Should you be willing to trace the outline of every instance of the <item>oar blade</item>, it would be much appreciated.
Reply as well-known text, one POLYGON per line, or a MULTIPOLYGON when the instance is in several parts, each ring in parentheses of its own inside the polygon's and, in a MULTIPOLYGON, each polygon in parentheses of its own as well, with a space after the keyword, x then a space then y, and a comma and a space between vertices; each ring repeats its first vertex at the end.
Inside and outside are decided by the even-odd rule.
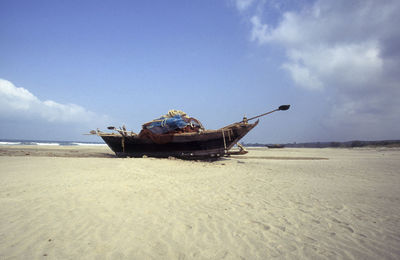
POLYGON ((278 109, 282 111, 288 110, 290 107, 290 105, 281 105, 278 109))

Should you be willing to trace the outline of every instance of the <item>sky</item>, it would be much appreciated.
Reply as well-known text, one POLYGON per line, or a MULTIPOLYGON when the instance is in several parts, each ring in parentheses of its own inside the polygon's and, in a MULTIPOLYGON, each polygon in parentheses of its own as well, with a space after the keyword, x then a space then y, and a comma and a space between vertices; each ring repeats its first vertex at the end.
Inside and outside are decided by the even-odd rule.
POLYGON ((277 112, 262 118, 258 126, 244 138, 243 142, 278 143, 400 139, 400 16, 400 1, 396 0, 282 0, 259 0, 101 1, 48 1, 0 0, 0 139, 101 141, 99 137, 82 135, 93 129, 124 125, 138 134, 141 125, 166 113, 171 109, 179 109, 200 120, 207 129, 216 129, 241 120, 244 115, 251 117, 274 109, 283 104, 291 104, 291 110, 277 112))

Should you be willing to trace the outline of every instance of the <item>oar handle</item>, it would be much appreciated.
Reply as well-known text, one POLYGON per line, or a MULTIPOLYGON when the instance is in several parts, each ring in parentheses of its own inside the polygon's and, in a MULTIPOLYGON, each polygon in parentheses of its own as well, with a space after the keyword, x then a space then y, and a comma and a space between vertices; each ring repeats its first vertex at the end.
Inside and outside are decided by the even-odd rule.
POLYGON ((261 117, 277 111, 279 111, 279 109, 275 109, 275 110, 265 113, 262 114, 248 119, 246 120, 248 121, 261 117))
POLYGON ((280 107, 276 109, 266 113, 264 113, 248 119, 244 119, 242 122, 248 121, 251 120, 267 115, 277 111, 284 111, 289 109, 290 107, 290 105, 281 105, 280 107))

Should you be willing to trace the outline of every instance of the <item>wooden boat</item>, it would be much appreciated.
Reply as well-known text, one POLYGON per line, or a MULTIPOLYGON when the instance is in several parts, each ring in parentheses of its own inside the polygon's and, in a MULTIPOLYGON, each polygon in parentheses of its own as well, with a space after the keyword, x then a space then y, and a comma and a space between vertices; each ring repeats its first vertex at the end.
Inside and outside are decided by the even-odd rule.
POLYGON ((286 146, 282 144, 269 144, 265 146, 268 147, 270 149, 276 149, 283 148, 286 146))
POLYGON ((90 134, 95 134, 101 137, 104 141, 116 155, 118 157, 141 157, 145 156, 152 157, 174 157, 186 159, 198 159, 217 158, 234 154, 244 154, 248 152, 237 142, 242 138, 259 123, 259 119, 254 123, 249 123, 248 121, 279 110, 287 110, 290 105, 284 105, 275 110, 249 119, 245 118, 241 121, 224 127, 217 130, 205 130, 201 128, 194 132, 176 132, 161 134, 153 134, 149 131, 142 131, 139 135, 127 130, 123 127, 119 129, 112 127, 107 128, 116 131, 111 133, 103 132, 99 130, 96 131, 92 130, 90 134), (236 143, 239 147, 240 151, 230 151, 236 143))

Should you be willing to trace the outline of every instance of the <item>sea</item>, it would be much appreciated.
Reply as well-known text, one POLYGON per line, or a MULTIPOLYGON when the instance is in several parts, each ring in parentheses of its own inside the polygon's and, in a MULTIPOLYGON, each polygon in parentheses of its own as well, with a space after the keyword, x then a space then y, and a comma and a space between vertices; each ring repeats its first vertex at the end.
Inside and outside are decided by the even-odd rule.
POLYGON ((59 141, 39 140, 18 140, 0 139, 0 146, 3 145, 29 145, 36 146, 34 145, 41 146, 39 145, 54 146, 105 146, 107 145, 103 142, 91 142, 71 141, 59 141))

